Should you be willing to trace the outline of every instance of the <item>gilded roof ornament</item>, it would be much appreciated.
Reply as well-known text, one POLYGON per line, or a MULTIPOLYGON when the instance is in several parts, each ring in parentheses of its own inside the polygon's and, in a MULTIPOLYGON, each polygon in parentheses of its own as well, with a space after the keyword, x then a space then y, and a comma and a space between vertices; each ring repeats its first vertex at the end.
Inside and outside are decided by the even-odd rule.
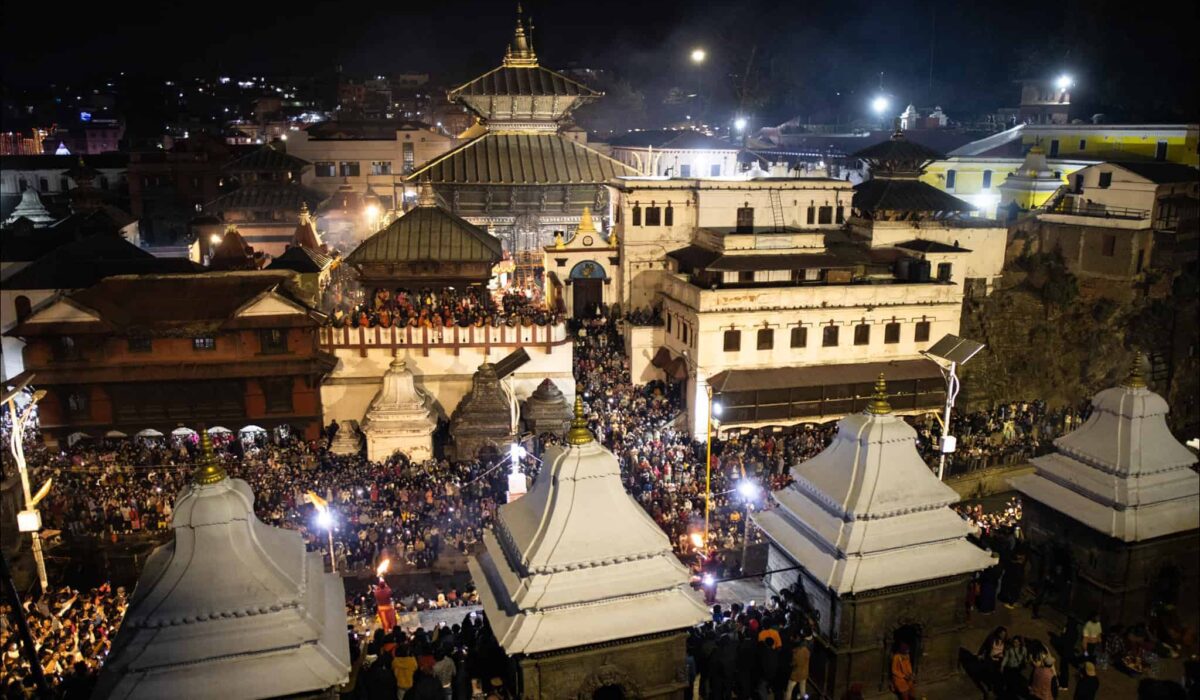
POLYGON ((867 407, 867 411, 874 415, 882 415, 891 414, 892 408, 888 400, 888 396, 887 387, 884 374, 880 373, 875 385, 875 393, 867 407))
POLYGON ((582 395, 577 394, 574 405, 574 416, 571 422, 569 430, 567 434, 567 444, 576 446, 587 444, 594 441, 594 437, 588 426, 587 420, 584 416, 584 407, 582 395))
POLYGON ((582 211, 580 221, 576 233, 577 235, 588 234, 595 234, 597 231, 595 227, 590 208, 591 207, 585 206, 582 211))
POLYGON ((429 178, 425 177, 420 182, 418 188, 418 206, 423 207, 436 207, 437 203, 436 198, 432 184, 429 178))
POLYGON ((536 67, 538 63, 536 55, 533 49, 531 40, 527 33, 524 22, 522 7, 518 2, 517 11, 517 20, 513 40, 506 50, 503 65, 507 67, 536 67))
POLYGON ((1130 388, 1146 388, 1147 384, 1143 370, 1143 364, 1144 360, 1141 351, 1136 351, 1130 366, 1129 373, 1123 385, 1130 388))
POLYGON ((210 434, 205 427, 201 425, 200 434, 200 446, 201 456, 194 473, 194 480, 196 484, 205 486, 219 483, 228 477, 226 470, 216 456, 214 451, 210 434))

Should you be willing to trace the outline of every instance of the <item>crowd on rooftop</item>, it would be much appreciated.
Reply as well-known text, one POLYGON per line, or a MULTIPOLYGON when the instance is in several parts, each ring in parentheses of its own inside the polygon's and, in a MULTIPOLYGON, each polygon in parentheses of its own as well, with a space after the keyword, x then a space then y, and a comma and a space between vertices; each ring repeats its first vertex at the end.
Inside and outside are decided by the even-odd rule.
POLYGON ((331 285, 327 291, 324 306, 329 315, 329 323, 334 327, 393 328, 451 328, 550 325, 562 322, 561 315, 548 309, 533 290, 508 289, 497 293, 480 286, 435 289, 375 288, 361 298, 354 289, 340 285, 331 285))

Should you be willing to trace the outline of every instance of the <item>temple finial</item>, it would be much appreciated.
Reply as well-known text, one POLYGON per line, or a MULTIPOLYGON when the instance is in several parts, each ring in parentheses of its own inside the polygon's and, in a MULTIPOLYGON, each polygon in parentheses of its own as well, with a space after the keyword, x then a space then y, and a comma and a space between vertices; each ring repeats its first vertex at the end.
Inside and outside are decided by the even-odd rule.
POLYGON ((577 229, 577 234, 595 234, 596 230, 590 208, 591 207, 585 206, 582 211, 579 225, 577 229))
POLYGON ((432 184, 427 175, 420 180, 418 188, 418 206, 423 207, 436 207, 437 203, 436 198, 432 184))
POLYGON ((531 67, 537 65, 537 59, 532 47, 525 25, 522 6, 518 3, 516 25, 512 42, 506 49, 504 63, 505 67, 531 67))
POLYGON ((875 385, 875 393, 867 407, 867 411, 874 415, 885 415, 891 413, 892 409, 888 400, 888 395, 887 386, 884 373, 880 373, 875 385))
POLYGON ((584 416, 584 407, 582 395, 577 394, 574 405, 574 416, 571 422, 569 430, 567 434, 567 443, 575 446, 587 444, 593 441, 594 437, 588 426, 587 420, 584 416))
POLYGON ((194 480, 196 484, 205 486, 216 484, 228 477, 227 473, 224 467, 215 455, 210 434, 205 426, 200 426, 200 448, 201 454, 194 473, 194 480))
POLYGON ((1130 366, 1129 373, 1123 385, 1130 388, 1146 388, 1147 384, 1143 370, 1143 364, 1144 360, 1143 355, 1140 351, 1136 351, 1130 366))

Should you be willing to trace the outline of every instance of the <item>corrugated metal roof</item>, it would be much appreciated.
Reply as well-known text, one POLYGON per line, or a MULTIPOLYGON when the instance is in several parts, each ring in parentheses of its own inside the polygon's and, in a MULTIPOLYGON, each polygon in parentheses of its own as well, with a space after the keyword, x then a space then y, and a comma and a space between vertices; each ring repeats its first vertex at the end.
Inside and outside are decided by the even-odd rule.
POLYGON ((427 175, 433 184, 477 185, 538 185, 599 184, 619 176, 633 176, 638 173, 629 166, 555 133, 494 133, 490 132, 420 167, 407 178, 412 182, 427 175))
POLYGON ((693 129, 680 129, 678 130, 662 130, 632 131, 608 140, 608 144, 613 147, 642 148, 652 147, 662 149, 705 150, 721 150, 738 151, 738 146, 705 134, 693 129))
POLYGON ((271 146, 264 146, 225 165, 224 170, 234 172, 297 172, 303 169, 310 162, 280 151, 271 146))
POLYGON ((709 383, 715 393, 846 384, 873 383, 882 372, 889 381, 917 379, 940 378, 942 373, 931 360, 921 359, 884 362, 799 366, 761 369, 727 370, 713 376, 709 383))
POLYGON ((271 270, 290 270, 302 273, 313 273, 322 271, 332 263, 332 258, 314 250, 302 246, 292 245, 287 248, 284 253, 274 259, 266 269, 271 270))
POLYGON ((345 260, 351 264, 394 263, 424 261, 453 262, 489 262, 493 264, 501 258, 501 245, 499 240, 459 217, 439 207, 423 206, 410 211, 359 245, 345 260))
POLYGON ((547 68, 539 66, 500 66, 450 91, 449 95, 451 99, 466 95, 473 96, 570 96, 599 97, 603 94, 547 68))
POLYGON ((852 202, 853 208, 864 211, 958 212, 968 212, 977 209, 973 205, 944 192, 924 182, 910 179, 898 179, 877 178, 861 183, 854 188, 855 192, 852 202))
POLYGON ((887 140, 864 148, 852 154, 853 158, 884 163, 891 162, 916 162, 940 160, 945 159, 944 155, 928 147, 907 139, 903 133, 897 133, 887 140))
POLYGON ((297 213, 303 203, 314 209, 320 200, 320 196, 297 184, 291 183, 269 182, 257 181, 243 186, 210 202, 205 208, 205 212, 221 212, 238 209, 260 209, 283 210, 297 213))

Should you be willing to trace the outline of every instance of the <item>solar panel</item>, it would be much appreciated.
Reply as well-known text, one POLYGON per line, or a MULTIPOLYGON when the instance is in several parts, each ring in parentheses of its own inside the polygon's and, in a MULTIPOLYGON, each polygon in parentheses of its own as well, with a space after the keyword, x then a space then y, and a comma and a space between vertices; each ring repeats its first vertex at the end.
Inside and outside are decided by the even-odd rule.
POLYGON ((963 365, 984 348, 984 344, 957 336, 948 333, 927 350, 925 354, 950 362, 963 365))
POLYGON ((530 357, 524 348, 519 348, 495 364, 495 370, 498 378, 502 380, 530 361, 530 357))

